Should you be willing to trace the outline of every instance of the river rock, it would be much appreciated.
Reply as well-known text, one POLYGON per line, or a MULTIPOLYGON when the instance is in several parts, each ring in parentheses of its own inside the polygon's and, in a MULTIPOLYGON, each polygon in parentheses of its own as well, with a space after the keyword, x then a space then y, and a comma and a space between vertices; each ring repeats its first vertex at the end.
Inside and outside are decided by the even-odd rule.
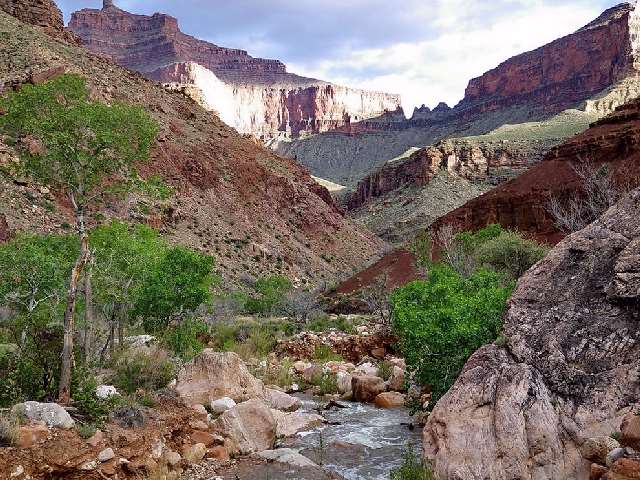
POLYGON ((348 394, 352 392, 352 378, 353 378, 350 374, 340 371, 336 375, 337 386, 339 394, 348 394))
POLYGON ((395 408, 400 408, 404 406, 406 401, 406 397, 402 394, 397 392, 383 392, 376 396, 374 402, 377 407, 382 408, 388 409, 395 408))
POLYGON ((236 402, 232 399, 228 397, 223 397, 216 400, 211 401, 210 405, 212 412, 217 414, 221 414, 230 409, 236 406, 236 402))
POLYGON ((310 368, 312 365, 311 363, 303 361, 296 361, 293 365, 293 367, 292 367, 297 374, 302 374, 304 373, 306 369, 310 368))
POLYGON ((296 467, 317 467, 317 465, 306 457, 294 450, 287 448, 281 448, 283 449, 267 450, 256 454, 257 457, 268 461, 274 461, 296 467))
POLYGON ((368 376, 377 376, 378 374, 379 368, 375 365, 369 362, 360 365, 356 367, 354 374, 356 374, 368 376))
POLYGON ((630 447, 640 452, 640 415, 633 413, 626 415, 621 425, 621 441, 624 446, 630 447))
POLYGON ((69 429, 76 425, 74 421, 66 410, 60 405, 53 403, 42 403, 31 401, 15 405, 12 409, 12 415, 19 417, 24 417, 29 420, 35 422, 44 422, 50 428, 56 428, 69 429))
POLYGON ((177 393, 188 402, 193 403, 208 404, 212 401, 222 398, 228 397, 239 403, 254 398, 265 398, 265 391, 264 384, 250 373, 245 364, 236 353, 230 352, 220 353, 211 349, 207 349, 182 368, 178 374, 176 389, 177 393))
POLYGON ((586 440, 580 448, 580 452, 583 457, 589 461, 603 465, 605 465, 608 453, 613 450, 620 447, 619 442, 609 436, 601 436, 597 437, 593 437, 586 440))
POLYGON ((262 399, 252 399, 239 404, 223 413, 213 424, 213 430, 227 438, 227 445, 230 455, 238 454, 245 455, 273 448, 276 437, 276 421, 270 408, 262 399))
POLYGON ((503 333, 507 346, 487 345, 470 357, 454 385, 437 403, 427 421, 423 436, 424 454, 440 477, 470 480, 511 478, 545 480, 588 478, 591 464, 580 456, 579 447, 584 439, 618 432, 623 416, 640 396, 637 373, 640 369, 640 333, 638 308, 629 308, 640 299, 628 297, 633 289, 640 295, 640 263, 628 260, 640 256, 640 190, 636 190, 587 228, 566 238, 520 279, 505 314, 503 333))
POLYGON ((625 453, 624 449, 620 447, 614 449, 609 452, 608 453, 606 457, 606 462, 605 462, 607 467, 610 467, 620 459, 624 457, 625 453))
POLYGON ((302 401, 298 398, 292 396, 277 390, 268 388, 266 391, 266 399, 271 408, 287 412, 292 412, 298 410, 302 405, 302 401))
POLYGON ((353 397, 355 401, 366 403, 370 403, 374 401, 377 395, 385 391, 386 387, 384 380, 380 377, 367 375, 359 375, 352 378, 352 385, 353 397))
POLYGON ((611 466, 610 471, 602 478, 605 480, 636 480, 640 479, 640 459, 624 458, 620 458, 611 466))
POLYGON ((272 409, 272 413, 276 421, 277 428, 276 433, 278 438, 284 438, 293 436, 300 432, 309 431, 323 424, 325 421, 324 417, 317 414, 313 414, 300 412, 285 413, 278 410, 272 409))
POLYGON ((391 376, 388 382, 389 389, 397 392, 406 391, 405 378, 405 371, 401 368, 397 366, 394 366, 392 372, 391 376))

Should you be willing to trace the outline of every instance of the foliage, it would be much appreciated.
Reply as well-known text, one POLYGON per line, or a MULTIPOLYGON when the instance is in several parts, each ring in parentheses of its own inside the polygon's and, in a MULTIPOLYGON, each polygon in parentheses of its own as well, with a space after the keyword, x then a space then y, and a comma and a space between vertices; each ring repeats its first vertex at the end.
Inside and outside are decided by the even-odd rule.
POLYGON ((21 234, 11 241, 0 246, 0 304, 16 312, 27 315, 37 314, 38 309, 49 312, 63 299, 66 291, 66 282, 70 274, 78 247, 77 239, 69 236, 39 235, 29 235, 21 234))
POLYGON ((72 390, 72 397, 74 401, 74 405, 78 410, 79 415, 82 416, 83 422, 90 425, 101 427, 107 416, 117 400, 116 398, 108 399, 99 399, 96 394, 96 389, 98 385, 97 381, 90 371, 85 368, 78 368, 73 371, 72 390))
POLYGON ((15 445, 18 439, 18 421, 14 418, 9 415, 0 415, 0 448, 5 447, 11 447, 15 445))
POLYGON ((0 107, 4 113, 0 118, 0 131, 19 147, 24 171, 37 180, 73 196, 78 205, 86 205, 95 193, 99 192, 105 178, 120 175, 128 171, 133 162, 147 160, 158 126, 143 109, 114 102, 109 105, 91 100, 84 79, 76 75, 63 75, 41 85, 24 85, 19 91, 0 101, 0 107))
POLYGON ((343 360, 342 356, 333 352, 330 347, 326 345, 318 344, 314 350, 313 359, 324 363, 331 361, 341 361, 343 360))
POLYGON ((330 317, 326 315, 317 318, 308 323, 304 330, 315 332, 324 332, 332 329, 351 334, 355 334, 356 330, 353 323, 348 320, 347 317, 341 315, 336 317, 330 317))
POLYGON ((242 320, 229 323, 225 322, 215 324, 211 329, 211 335, 214 348, 224 351, 233 351, 239 354, 243 359, 248 360, 252 358, 263 358, 273 351, 277 341, 296 332, 296 326, 287 320, 258 321, 248 320, 242 320))
POLYGON ((334 394, 339 392, 338 388, 337 379, 337 375, 327 372, 323 372, 325 373, 320 373, 312 377, 309 383, 314 386, 318 388, 318 393, 320 396, 334 394))
POLYGON ((182 360, 189 361, 203 351, 210 336, 209 331, 209 327, 204 321, 199 319, 189 318, 170 326, 164 333, 163 338, 166 345, 182 360))
POLYGON ((168 249, 148 274, 140 291, 140 295, 135 306, 135 312, 144 318, 147 330, 153 331, 160 327, 165 327, 171 318, 194 310, 200 305, 211 299, 210 288, 213 282, 213 258, 180 246, 175 246, 168 249))
POLYGON ((541 245, 536 242, 522 238, 519 234, 511 231, 503 231, 499 235, 484 242, 476 248, 474 253, 480 264, 491 268, 499 272, 504 274, 506 278, 516 280, 546 255, 549 249, 541 245))
POLYGON ((166 387, 169 382, 175 377, 175 366, 171 361, 166 351, 156 347, 149 352, 139 351, 122 351, 114 360, 112 366, 114 373, 111 380, 118 390, 131 395, 140 389, 147 392, 157 390, 166 387))
POLYGON ((378 376, 384 380, 387 381, 391 378, 392 374, 393 374, 394 366, 391 362, 387 361, 383 361, 379 364, 378 369, 378 376))
POLYGON ((392 471, 390 475, 390 480, 435 480, 436 478, 429 466, 421 463, 412 445, 410 443, 406 448, 402 466, 392 471))
POLYGON ((289 279, 283 276, 271 276, 261 278, 256 281, 254 288, 255 293, 247 298, 245 308, 248 313, 266 316, 270 316, 276 313, 277 309, 283 307, 285 297, 292 288, 292 285, 289 279))
POLYGON ((431 387, 435 402, 450 388, 467 360, 479 347, 496 339, 501 330, 501 318, 512 289, 511 285, 503 287, 501 274, 480 268, 467 279, 446 265, 433 265, 428 279, 413 282, 397 290, 392 296, 393 319, 394 329, 400 340, 400 346, 410 369, 414 370, 418 381, 431 387))

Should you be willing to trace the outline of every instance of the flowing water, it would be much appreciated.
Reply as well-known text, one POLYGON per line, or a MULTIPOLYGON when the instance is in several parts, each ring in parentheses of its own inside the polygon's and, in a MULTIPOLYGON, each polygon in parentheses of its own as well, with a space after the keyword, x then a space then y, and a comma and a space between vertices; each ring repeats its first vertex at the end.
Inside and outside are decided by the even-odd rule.
MULTIPOLYGON (((417 450, 421 444, 421 428, 409 429, 413 421, 406 409, 380 409, 368 404, 342 402, 348 408, 334 408, 320 413, 331 423, 313 432, 302 433, 286 442, 288 446, 301 450, 302 454, 323 465, 324 468, 338 474, 347 480, 388 480, 390 471, 402 464, 403 455, 408 444, 417 450)), ((304 400, 303 410, 313 412, 320 405, 307 396, 304 400)))

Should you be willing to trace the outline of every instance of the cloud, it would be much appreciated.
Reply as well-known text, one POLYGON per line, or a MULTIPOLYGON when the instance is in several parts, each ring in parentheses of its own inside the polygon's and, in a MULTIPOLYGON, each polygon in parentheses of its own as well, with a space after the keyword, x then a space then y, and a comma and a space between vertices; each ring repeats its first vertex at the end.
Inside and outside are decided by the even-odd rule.
MULTIPOLYGON (((254 56, 280 59, 289 65, 289 71, 351 86, 400 93, 407 109, 424 103, 432 107, 441 100, 453 105, 461 99, 468 81, 512 56, 537 47, 576 30, 596 17, 606 8, 615 4, 616 0, 572 0, 561 2, 550 0, 495 0, 491 1, 447 0, 326 0, 319 2, 315 0, 232 0, 116 0, 117 5, 129 11, 148 14, 161 11, 178 17, 183 31, 224 46, 246 49, 254 56)), ((70 12, 83 7, 100 7, 101 1, 61 0, 59 4, 68 18, 70 12)))

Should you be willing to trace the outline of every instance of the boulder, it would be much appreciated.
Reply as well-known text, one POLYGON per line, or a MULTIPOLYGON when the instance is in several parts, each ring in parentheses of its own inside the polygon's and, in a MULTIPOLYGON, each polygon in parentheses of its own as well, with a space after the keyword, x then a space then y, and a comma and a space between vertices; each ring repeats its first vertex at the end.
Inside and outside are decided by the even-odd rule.
POLYGON ((112 448, 106 448, 99 453, 97 458, 99 462, 103 463, 113 459, 115 456, 115 454, 112 448))
POLYGON ((637 451, 640 451, 640 415, 634 413, 626 415, 621 425, 621 441, 622 445, 632 448, 637 451))
POLYGON ((619 442, 609 436, 600 436, 587 439, 580 448, 580 452, 583 457, 589 461, 603 465, 605 465, 608 453, 613 450, 620 447, 619 442))
POLYGON ((262 399, 252 399, 239 404, 223 413, 213 424, 213 430, 227 438, 227 445, 230 455, 240 454, 245 455, 273 448, 276 437, 276 421, 270 408, 262 399))
POLYGON ((48 439, 50 432, 48 427, 43 423, 34 423, 29 425, 20 426, 17 431, 16 446, 19 448, 29 448, 45 441, 48 439))
POLYGON ((226 462, 230 460, 229 454, 227 450, 224 446, 215 446, 207 451, 206 458, 214 459, 220 462, 226 462))
POLYGON ((312 365, 310 366, 304 370, 303 375, 302 375, 304 380, 309 383, 313 381, 316 378, 323 375, 324 372, 322 367, 318 365, 312 365))
POLYGON ((377 407, 387 409, 404 407, 406 401, 406 397, 402 394, 397 392, 383 392, 376 396, 374 402, 377 407))
POLYGON ((622 458, 616 461, 611 467, 609 471, 602 478, 605 480, 640 480, 640 459, 622 458))
POLYGON ((590 462, 584 460, 579 450, 585 439, 606 435, 619 430, 622 419, 640 396, 640 385, 636 380, 640 365, 640 331, 637 305, 640 297, 631 298, 628 286, 639 264, 626 260, 640 256, 640 190, 635 190, 587 228, 567 237, 520 279, 505 313, 503 332, 506 345, 487 345, 471 356, 451 389, 436 404, 424 427, 423 440, 424 456, 432 463, 435 473, 442 478, 487 479, 515 478, 545 480, 589 478, 590 462))
POLYGON ((589 480, 598 480, 602 479, 604 475, 608 472, 608 468, 602 465, 595 463, 593 463, 590 468, 589 476, 589 480))
POLYGON ((182 368, 178 374, 176 388, 177 393, 183 398, 191 403, 209 404, 211 402, 225 397, 229 397, 238 403, 254 398, 265 398, 265 389, 263 383, 252 375, 238 355, 232 352, 216 352, 211 349, 207 349, 182 368))
POLYGON ((74 421, 66 410, 60 405, 53 403, 42 403, 31 401, 15 405, 12 409, 12 414, 18 417, 23 417, 34 422, 44 422, 50 428, 56 428, 69 429, 76 425, 74 421))
POLYGON ((394 366, 392 372, 391 376, 389 379, 388 384, 389 390, 398 391, 396 392, 406 391, 405 378, 405 371, 401 368, 397 366, 394 366))
POLYGON ((210 405, 213 413, 217 414, 221 414, 233 407, 236 406, 236 402, 232 399, 228 397, 224 397, 219 399, 211 401, 210 405))
POLYGON ((276 434, 278 438, 284 438, 293 436, 300 432, 309 431, 322 425, 325 421, 324 417, 317 414, 304 413, 300 412, 285 413, 278 410, 272 410, 272 413, 276 421, 276 434))
POLYGON ((216 442, 218 437, 217 436, 205 431, 198 430, 192 432, 190 435, 190 440, 196 444, 201 443, 208 447, 213 446, 216 442))
POLYGON ((96 389, 96 397, 100 399, 107 399, 111 397, 119 395, 119 394, 115 386, 107 385, 99 385, 96 389))
POLYGON ((356 367, 354 374, 364 375, 371 376, 377 376, 379 370, 378 366, 374 365, 373 363, 368 362, 360 365, 356 367))
POLYGON ((317 467, 317 465, 306 457, 292 449, 286 448, 262 451, 256 454, 256 457, 272 462, 277 462, 296 467, 317 467))
POLYGON ((201 443, 196 444, 191 446, 186 446, 183 451, 183 457, 187 462, 196 464, 202 461, 206 454, 207 450, 205 445, 201 443))
POLYGON ((386 390, 386 386, 384 381, 381 377, 366 375, 360 375, 352 377, 352 385, 353 397, 355 401, 366 403, 372 403, 378 395, 386 390))
POLYGON ((296 361, 293 365, 293 367, 294 371, 298 374, 303 374, 305 370, 311 367, 312 365, 311 363, 303 361, 296 361))
POLYGON ((610 467, 620 459, 624 457, 625 455, 625 451, 623 448, 619 447, 612 450, 607 454, 605 463, 607 467, 610 467))
POLYGON ((350 374, 343 372, 339 371, 336 375, 337 386, 339 394, 348 394, 352 392, 352 378, 353 378, 350 374))
POLYGON ((266 391, 266 400, 271 408, 287 412, 292 412, 298 410, 302 405, 302 401, 298 398, 292 396, 277 390, 268 388, 266 391))

